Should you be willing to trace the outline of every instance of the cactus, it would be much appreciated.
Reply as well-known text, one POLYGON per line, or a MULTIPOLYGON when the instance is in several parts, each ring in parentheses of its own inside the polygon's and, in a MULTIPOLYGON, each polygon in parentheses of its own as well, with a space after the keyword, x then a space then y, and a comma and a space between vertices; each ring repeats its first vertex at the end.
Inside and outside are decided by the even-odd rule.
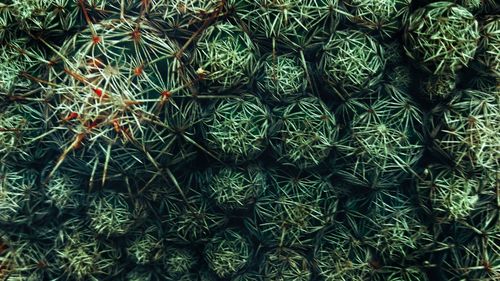
POLYGON ((269 131, 271 124, 271 117, 268 108, 256 97, 248 94, 241 97, 231 98, 225 98, 217 101, 210 113, 205 122, 207 128, 206 137, 209 147, 213 149, 218 159, 224 160, 229 159, 233 162, 239 163, 252 160, 258 157, 266 148, 268 143, 269 131))
POLYGON ((303 169, 314 167, 320 164, 323 160, 327 158, 335 142, 337 133, 335 116, 329 110, 325 104, 320 99, 313 97, 306 97, 286 106, 276 107, 273 113, 277 116, 277 121, 273 128, 274 132, 271 141, 272 146, 276 154, 276 159, 284 164, 297 167, 303 169))
POLYGON ((318 68, 323 71, 323 79, 329 88, 342 97, 347 97, 371 90, 380 82, 385 64, 381 46, 375 39, 357 30, 343 30, 335 33, 323 47, 323 52, 318 68))
POLYGON ((411 2, 411 0, 391 0, 387 1, 357 0, 347 0, 346 5, 351 14, 347 17, 350 21, 378 34, 384 37, 392 37, 397 32, 402 29, 402 27, 408 15, 411 2))
POLYGON ((251 245, 245 235, 240 233, 237 230, 227 229, 222 232, 214 236, 206 245, 204 251, 204 257, 209 267, 221 278, 233 275, 244 268, 252 258, 252 254, 251 245))
POLYGON ((413 12, 410 17, 405 32, 405 49, 408 56, 419 62, 421 67, 427 71, 434 74, 441 74, 447 72, 454 73, 460 69, 469 65, 470 60, 474 57, 478 44, 479 36, 479 32, 478 23, 472 14, 466 9, 453 3, 441 1, 430 4, 413 12), (434 24, 437 20, 440 24, 434 24))

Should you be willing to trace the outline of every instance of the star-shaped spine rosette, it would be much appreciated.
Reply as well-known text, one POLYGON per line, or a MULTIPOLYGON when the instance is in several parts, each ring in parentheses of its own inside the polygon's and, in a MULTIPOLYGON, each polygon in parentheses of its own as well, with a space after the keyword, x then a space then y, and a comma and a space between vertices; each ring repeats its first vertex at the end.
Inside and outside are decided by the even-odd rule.
POLYGON ((357 24, 371 32, 384 38, 389 38, 395 35, 399 31, 401 30, 408 16, 410 10, 411 0, 346 0, 345 4, 350 14, 347 17, 352 23, 357 24))
POLYGON ((193 56, 192 65, 199 70, 200 79, 207 82, 209 88, 219 91, 223 91, 248 84, 250 83, 250 77, 256 72, 259 53, 258 48, 251 39, 239 26, 224 22, 220 22, 212 25, 205 29, 199 38, 193 51, 193 56))
POLYGON ((322 72, 321 75, 328 88, 341 97, 349 97, 373 91, 381 80, 384 68, 386 63, 383 54, 382 46, 372 37, 364 33, 357 30, 348 29, 335 32, 326 43, 323 47, 323 54, 319 62, 318 69, 322 72))
POLYGON ((430 73, 437 74, 442 74, 446 72, 454 73, 464 67, 467 67, 474 56, 477 48, 480 35, 477 21, 471 13, 463 7, 450 2, 441 1, 431 3, 426 6, 416 10, 410 16, 404 34, 406 54, 417 62, 421 68, 430 73))
POLYGON ((341 12, 338 0, 241 0, 229 0, 228 5, 234 13, 234 15, 250 33, 252 37, 257 39, 261 44, 270 44, 271 41, 276 42, 284 49, 301 51, 322 40, 325 35, 334 31, 337 26, 340 19, 340 14, 346 12, 341 12))
POLYGON ((56 124, 53 130, 58 133, 58 144, 63 151, 56 166, 56 170, 67 155, 84 147, 78 154, 94 165, 101 166, 98 174, 104 181, 111 171, 109 163, 117 162, 115 170, 122 170, 134 167, 139 171, 147 162, 148 155, 143 151, 147 137, 154 137, 159 142, 162 138, 162 134, 146 135, 144 128, 153 127, 158 121, 157 110, 162 108, 172 95, 187 91, 192 82, 189 68, 185 66, 183 61, 187 56, 174 41, 165 36, 146 21, 138 18, 136 21, 128 20, 107 20, 91 26, 68 40, 58 52, 65 60, 64 70, 58 76, 58 86, 54 88, 53 113, 56 124), (122 157, 120 150, 135 155, 132 157, 122 157))
POLYGON ((305 97, 291 104, 275 107, 273 112, 276 117, 276 123, 272 129, 272 134, 271 143, 277 160, 283 164, 297 167, 301 169, 305 169, 318 166, 321 162, 327 158, 336 141, 337 134, 336 119, 328 107, 318 97, 305 97))
POLYGON ((253 160, 260 156, 266 148, 268 144, 269 130, 271 126, 271 115, 267 106, 262 103, 257 97, 250 94, 245 94, 240 97, 223 97, 215 103, 212 109, 207 113, 208 115, 205 121, 206 129, 206 139, 208 147, 212 150, 216 157, 221 160, 236 163, 240 163, 253 160))

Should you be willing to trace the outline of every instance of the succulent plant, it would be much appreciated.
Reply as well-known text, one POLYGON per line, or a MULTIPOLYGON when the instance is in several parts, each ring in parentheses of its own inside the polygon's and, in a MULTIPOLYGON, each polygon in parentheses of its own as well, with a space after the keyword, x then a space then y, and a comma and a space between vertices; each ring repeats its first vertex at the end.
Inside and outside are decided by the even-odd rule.
POLYGON ((411 0, 388 0, 384 1, 362 0, 349 0, 344 2, 350 13, 350 15, 346 17, 352 22, 368 30, 385 37, 392 37, 397 32, 402 29, 403 26, 409 13, 411 0))
POLYGON ((289 105, 280 106, 275 108, 273 113, 278 117, 276 123, 273 127, 273 136, 271 140, 272 147, 275 152, 277 160, 283 164, 297 167, 301 169, 311 168, 317 166, 327 158, 336 140, 337 132, 335 117, 328 108, 319 98, 313 97, 305 97, 289 105))
POLYGON ((353 216, 349 216, 345 223, 338 221, 334 221, 316 237, 316 245, 314 255, 314 263, 318 273, 325 281, 342 280, 364 280, 373 274, 373 272, 381 267, 381 261, 376 255, 375 251, 365 241, 371 233, 368 229, 371 228, 373 223, 368 221, 366 216, 359 214, 353 216))
MULTIPOLYGON (((442 123, 434 140, 438 150, 458 165, 466 167, 480 167, 489 168, 498 167, 499 152, 498 145, 498 134, 494 128, 498 128, 499 121, 498 105, 500 96, 500 92, 496 91, 488 92, 483 92, 475 90, 465 90, 456 93, 443 112, 442 123)), ((434 128, 438 126, 438 119, 433 119, 434 128)))
POLYGON ((49 202, 54 206, 60 210, 63 211, 70 209, 76 209, 80 208, 85 205, 86 201, 86 196, 85 190, 82 184, 81 185, 82 180, 80 177, 67 173, 57 172, 53 177, 49 179, 45 186, 45 191, 49 202))
POLYGON ((236 16, 253 34, 260 41, 270 41, 269 39, 277 41, 285 48, 297 50, 308 47, 310 41, 315 39, 313 35, 320 33, 327 33, 335 29, 339 21, 340 16, 339 1, 335 0, 308 0, 304 1, 292 0, 282 0, 278 1, 262 0, 245 0, 241 1, 235 0, 230 0, 228 4, 233 9, 236 16))
POLYGON ((231 160, 231 162, 240 163, 256 159, 266 148, 268 143, 269 131, 271 124, 271 115, 268 108, 256 97, 248 94, 241 97, 229 98, 223 98, 217 101, 205 121, 206 127, 206 140, 210 148, 215 152, 217 157, 222 160, 231 160))
MULTIPOLYGON (((12 224, 18 222, 22 222, 23 220, 21 215, 24 209, 29 210, 33 207, 29 205, 34 205, 32 201, 32 196, 38 194, 37 189, 38 173, 31 169, 19 169, 15 167, 11 167, 1 164, 0 167, 1 178, 0 185, 0 223, 12 224)), ((32 213, 28 215, 35 215, 32 213)))
POLYGON ((252 246, 245 234, 241 233, 237 230, 231 229, 229 228, 215 235, 206 245, 204 249, 204 258, 208 265, 221 279, 233 275, 244 268, 252 259, 252 246))
POLYGON ((135 264, 140 265, 145 265, 160 261, 160 260, 164 253, 162 252, 163 244, 161 238, 161 232, 158 226, 152 223, 149 223, 142 226, 137 230, 131 233, 133 237, 130 241, 127 246, 127 252, 128 256, 135 264))
POLYGON ((479 199, 480 180, 468 177, 461 171, 444 166, 427 169, 428 177, 417 183, 417 188, 424 204, 428 204, 429 208, 427 211, 435 216, 440 220, 448 221, 459 220, 463 219, 471 215, 472 211, 476 209, 479 199))
POLYGON ((276 281, 307 281, 311 280, 312 272, 310 263, 305 256, 300 253, 290 249, 284 248, 276 248, 264 254, 264 259, 261 265, 260 271, 262 275, 262 280, 267 281, 275 280, 276 281))
POLYGON ((247 228, 259 238, 264 245, 276 246, 280 247, 284 246, 297 248, 310 246, 312 242, 312 235, 327 225, 335 213, 337 205, 337 197, 328 181, 323 177, 314 173, 299 173, 296 175, 280 171, 275 171, 270 174, 270 187, 264 196, 258 199, 254 209, 254 217, 247 222, 247 228))
POLYGON ((90 219, 90 227, 98 234, 107 237, 124 235, 131 231, 132 227, 135 222, 134 220, 142 210, 140 208, 136 208, 125 194, 112 191, 105 191, 94 195, 89 198, 89 205, 87 213, 90 219))
POLYGON ((500 18, 492 16, 486 19, 482 25, 480 30, 481 38, 478 51, 476 56, 478 61, 487 68, 487 73, 492 73, 494 77, 498 80, 500 76, 499 70, 500 66, 500 54, 499 56, 500 51, 499 47, 500 39, 500 18))
POLYGON ((250 83, 250 77, 255 73, 257 65, 258 55, 258 49, 247 34, 239 27, 228 23, 219 23, 206 28, 198 40, 193 55, 193 63, 201 80, 207 81, 211 87, 215 87, 220 91, 225 91, 240 85, 244 85, 250 83))
POLYGON ((198 257, 196 253, 191 249, 186 247, 170 246, 165 249, 165 253, 162 261, 169 275, 174 278, 187 274, 198 264, 198 257))
POLYGON ((385 65, 385 60, 383 56, 382 47, 375 39, 368 35, 356 30, 341 30, 333 34, 323 48, 323 54, 320 60, 318 68, 322 71, 322 76, 324 81, 329 88, 342 97, 347 97, 371 90, 380 82, 385 65))
POLYGON ((267 189, 267 181, 265 173, 261 168, 250 166, 246 168, 240 167, 225 167, 216 172, 206 189, 208 197, 212 198, 218 206, 224 209, 230 210, 247 208, 255 202, 267 189))
POLYGON ((264 97, 276 102, 291 102, 303 95, 308 85, 307 78, 307 71, 302 63, 293 57, 288 55, 278 55, 270 54, 262 58, 261 75, 263 77, 257 80, 257 87, 264 97))
POLYGON ((167 235, 167 240, 182 243, 194 243, 207 241, 213 233, 217 231, 218 228, 222 227, 226 224, 227 219, 223 214, 214 211, 211 207, 210 202, 199 194, 195 193, 188 195, 185 200, 173 205, 167 212, 164 220, 169 229, 167 235))
POLYGON ((456 73, 459 69, 468 66, 474 55, 477 48, 480 35, 477 21, 471 13, 463 7, 450 2, 441 1, 432 3, 413 12, 409 18, 405 33, 405 48, 407 55, 419 63, 422 68, 431 73, 436 74, 442 74, 446 72, 456 73))
POLYGON ((55 250, 58 264, 63 271, 64 276, 77 280, 99 279, 104 276, 113 274, 114 268, 114 261, 112 257, 116 249, 109 244, 95 239, 90 229, 80 229, 79 231, 65 237, 59 242, 55 250))

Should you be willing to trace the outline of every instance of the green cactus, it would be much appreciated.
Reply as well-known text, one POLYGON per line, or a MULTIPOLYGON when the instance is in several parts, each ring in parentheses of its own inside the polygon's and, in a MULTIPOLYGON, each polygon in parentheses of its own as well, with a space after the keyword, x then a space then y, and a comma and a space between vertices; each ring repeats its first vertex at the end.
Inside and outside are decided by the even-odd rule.
POLYGON ((479 33, 478 22, 468 10, 454 3, 441 1, 432 3, 413 12, 409 18, 405 33, 405 49, 408 56, 418 62, 422 68, 431 73, 436 74, 442 74, 446 72, 454 73, 464 67, 468 66, 476 51, 478 45, 479 33))

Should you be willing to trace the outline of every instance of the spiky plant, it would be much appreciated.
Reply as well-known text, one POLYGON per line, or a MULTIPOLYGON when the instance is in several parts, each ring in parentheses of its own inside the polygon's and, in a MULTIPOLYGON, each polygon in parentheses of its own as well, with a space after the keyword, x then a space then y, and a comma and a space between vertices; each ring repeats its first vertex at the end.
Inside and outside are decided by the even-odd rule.
POLYGON ((477 55, 477 59, 482 65, 486 67, 486 72, 491 75, 495 77, 498 81, 500 78, 500 46, 500 17, 491 16, 487 18, 482 24, 480 31, 481 35, 480 43, 477 55))
POLYGON ((269 130, 271 123, 271 115, 268 108, 256 97, 249 94, 246 94, 241 97, 234 97, 222 98, 215 103, 213 109, 209 112, 205 122, 206 126, 206 140, 208 145, 214 152, 219 159, 239 163, 255 159, 265 150, 268 144, 269 130))
POLYGON ((433 215, 440 221, 448 221, 461 220, 467 218, 476 207, 479 200, 480 181, 476 179, 469 177, 459 170, 444 166, 438 166, 427 169, 427 177, 418 182, 417 187, 422 203, 425 204, 428 213, 433 215))
POLYGON ((112 247, 110 244, 97 240, 93 234, 93 230, 85 229, 78 229, 71 234, 67 234, 61 237, 56 244, 55 250, 58 264, 62 272, 62 276, 68 279, 79 280, 98 280, 104 276, 111 276, 114 271, 115 262, 112 257, 117 249, 112 247))
POLYGON ((84 22, 79 14, 82 7, 79 3, 84 1, 64 0, 28 0, 24 1, 20 0, 9 0, 10 4, 9 7, 20 28, 28 32, 41 32, 46 36, 64 35, 63 34, 81 26, 84 22))
POLYGON ((314 97, 305 97, 291 104, 274 108, 274 114, 277 118, 276 123, 273 127, 273 136, 271 139, 271 143, 276 155, 277 160, 283 164, 297 167, 301 169, 311 168, 317 166, 327 158, 336 140, 337 132, 335 116, 331 112, 327 106, 318 98, 314 97))
POLYGON ((353 220, 345 225, 340 222, 335 222, 318 235, 314 255, 314 263, 319 275, 326 281, 343 280, 341 281, 354 280, 365 280, 371 276, 375 270, 381 266, 380 261, 376 256, 374 249, 368 246, 364 240, 365 227, 361 222, 364 220, 353 220))
POLYGON ((131 239, 127 243, 127 249, 128 258, 138 265, 145 265, 160 261, 163 255, 163 244, 161 238, 162 233, 158 226, 152 223, 148 223, 135 230, 130 233, 131 239))
POLYGON ((323 54, 319 62, 319 67, 323 80, 329 88, 342 97, 347 97, 371 90, 380 82, 385 65, 382 49, 379 43, 372 37, 360 31, 347 29, 335 32, 323 47, 323 54))
POLYGON ((405 49, 408 56, 418 62, 420 67, 429 72, 435 74, 441 74, 447 72, 455 73, 462 68, 468 66, 476 51, 480 35, 477 21, 471 13, 463 7, 450 2, 441 1, 432 3, 413 12, 409 19, 404 33, 405 39, 405 49))
POLYGON ((372 217, 375 225, 373 238, 369 239, 368 243, 372 245, 382 257, 390 261, 406 262, 416 260, 423 255, 431 248, 432 241, 432 237, 427 228, 417 214, 415 206, 410 201, 410 199, 403 195, 398 195, 394 192, 379 192, 376 196, 371 204, 372 217))
POLYGON ((260 271, 263 281, 310 281, 312 277, 312 271, 310 263, 304 255, 291 249, 285 248, 277 248, 264 253, 264 258, 260 266, 260 271))
POLYGON ((411 0, 386 0, 382 1, 372 0, 348 0, 344 2, 350 13, 350 15, 346 17, 352 22, 361 26, 362 27, 383 37, 391 37, 396 33, 401 30, 408 16, 410 9, 411 0))
POLYGON ((453 94, 456 88, 457 80, 456 76, 451 73, 446 73, 438 75, 428 75, 422 82, 421 87, 421 91, 428 100, 432 101, 437 101, 444 100, 453 94))
POLYGON ((500 108, 498 107, 500 96, 500 92, 496 90, 489 92, 483 92, 475 90, 464 90, 456 93, 452 99, 446 104, 440 124, 437 116, 431 120, 435 131, 434 140, 438 150, 456 164, 465 167, 472 167, 495 168, 499 167, 499 140, 496 128, 500 127, 500 108))
POLYGON ((345 168, 341 168, 342 173, 348 177, 354 183, 359 180, 363 181, 370 177, 396 180, 412 172, 423 151, 422 135, 423 115, 419 107, 401 87, 397 86, 386 85, 384 91, 380 92, 372 102, 368 101, 353 102, 352 112, 354 112, 349 129, 349 134, 343 138, 338 147, 339 153, 346 162, 345 168))
POLYGON ((38 182, 39 176, 37 172, 31 169, 20 169, 17 167, 10 167, 0 163, 0 223, 8 224, 21 223, 25 221, 30 221, 30 216, 34 216, 36 209, 33 208, 34 204, 33 196, 39 195, 38 188, 38 182), (28 218, 23 215, 23 211, 27 211, 28 218))
POLYGON ((107 237, 124 235, 131 231, 136 219, 142 210, 140 207, 134 206, 134 204, 126 194, 112 191, 104 191, 91 195, 89 199, 89 204, 87 212, 90 219, 90 226, 97 234, 107 237))
MULTIPOLYGON (((62 149, 55 171, 71 152, 79 152, 78 158, 83 158, 92 165, 101 165, 101 178, 106 178, 110 161, 117 162, 115 166, 140 168, 144 163, 144 153, 141 149, 141 140, 146 137, 141 129, 147 124, 154 126, 154 108, 162 104, 174 93, 185 90, 189 83, 189 70, 184 67, 182 60, 186 57, 186 53, 179 53, 179 48, 176 43, 168 38, 164 38, 161 32, 139 17, 138 21, 126 20, 109 20, 94 24, 66 41, 60 50, 55 50, 64 60, 64 68, 55 80, 58 82, 51 92, 53 99, 53 117, 55 124, 52 130, 58 135, 59 141, 55 144, 62 149), (124 149, 130 153, 141 156, 120 158, 115 156, 114 149, 124 149)), ((160 135, 155 134, 156 140, 162 139, 160 135)))
POLYGON ((257 81, 257 87, 265 98, 269 97, 270 100, 276 102, 291 102, 304 95, 304 92, 308 85, 308 74, 304 64, 291 55, 282 55, 268 54, 262 58, 260 78, 257 81))
POLYGON ((28 162, 32 159, 36 158, 36 155, 43 155, 43 151, 35 151, 39 142, 43 138, 45 126, 44 121, 44 108, 36 103, 13 103, 4 106, 0 105, 2 112, 0 112, 0 159, 13 163, 19 163, 23 161, 28 162))
POLYGON ((47 182, 44 189, 49 202, 61 211, 64 211, 72 209, 77 209, 83 207, 86 203, 86 195, 85 190, 82 184, 82 178, 78 177, 78 176, 67 173, 58 172, 47 182))
POLYGON ((208 199, 193 191, 186 190, 189 195, 185 195, 184 200, 172 206, 171 209, 167 210, 164 221, 169 228, 167 234, 167 240, 182 243, 195 243, 206 242, 217 229, 225 225, 227 221, 227 219, 224 214, 217 212, 212 208, 208 199))
POLYGON ((54 261, 54 251, 49 237, 54 233, 50 228, 53 224, 46 228, 34 225, 22 225, 14 227, 2 227, 0 234, 0 240, 3 246, 0 252, 0 277, 4 280, 26 280, 30 281, 41 280, 45 278, 55 278, 53 269, 54 261), (2 271, 4 271, 5 276, 2 277, 2 271), (46 233, 38 232, 39 231, 46 231, 46 233))
POLYGON ((229 228, 215 235, 206 245, 204 249, 204 258, 210 268, 221 278, 232 276, 249 264, 253 257, 252 246, 245 234, 236 229, 229 228))
POLYGON ((198 263, 199 258, 194 250, 188 247, 170 246, 165 248, 164 253, 162 260, 162 265, 163 263, 169 276, 173 278, 177 278, 186 274, 192 271, 198 263))
POLYGON ((219 207, 229 210, 240 209, 245 209, 252 205, 256 200, 264 194, 267 189, 267 180, 263 170, 258 167, 250 166, 248 167, 225 167, 216 172, 205 189, 208 197, 212 198, 219 207))
POLYGON ((208 82, 208 86, 219 91, 229 90, 238 86, 250 83, 250 78, 256 71, 259 49, 252 41, 248 35, 238 26, 228 23, 221 22, 210 26, 204 30, 197 42, 193 52, 192 64, 197 71, 200 80, 208 82))
POLYGON ((236 17, 240 21, 250 30, 259 41, 264 42, 273 40, 279 42, 282 48, 303 51, 303 48, 307 48, 312 39, 315 39, 313 34, 332 32, 336 27, 339 21, 340 16, 339 1, 335 0, 307 0, 303 1, 293 0, 281 0, 277 1, 269 0, 245 0, 241 1, 235 0, 230 0, 228 4, 234 11, 236 17))
POLYGON ((244 272, 235 276, 230 280, 234 281, 261 281, 263 280, 261 275, 257 272, 249 271, 245 272, 244 272))
POLYGON ((497 231, 496 234, 490 235, 477 235, 470 240, 455 245, 451 245, 444 258, 442 268, 446 275, 445 275, 448 280, 495 280, 500 277, 500 249, 499 245, 500 240, 497 231))
POLYGON ((311 245, 313 239, 312 235, 327 225, 331 220, 336 211, 337 205, 337 197, 327 179, 315 173, 300 173, 296 175, 287 173, 282 171, 273 171, 270 175, 270 187, 265 195, 258 199, 254 209, 254 218, 247 221, 246 227, 265 245, 283 247, 281 246, 294 247, 307 247, 311 245))
POLYGON ((221 0, 196 0, 192 1, 180 0, 176 0, 172 1, 168 0, 154 0, 150 2, 149 9, 149 14, 153 15, 155 20, 160 19, 162 20, 161 24, 165 25, 166 31, 175 36, 189 38, 196 32, 207 25, 210 21, 214 21, 221 13, 225 2, 221 0))

